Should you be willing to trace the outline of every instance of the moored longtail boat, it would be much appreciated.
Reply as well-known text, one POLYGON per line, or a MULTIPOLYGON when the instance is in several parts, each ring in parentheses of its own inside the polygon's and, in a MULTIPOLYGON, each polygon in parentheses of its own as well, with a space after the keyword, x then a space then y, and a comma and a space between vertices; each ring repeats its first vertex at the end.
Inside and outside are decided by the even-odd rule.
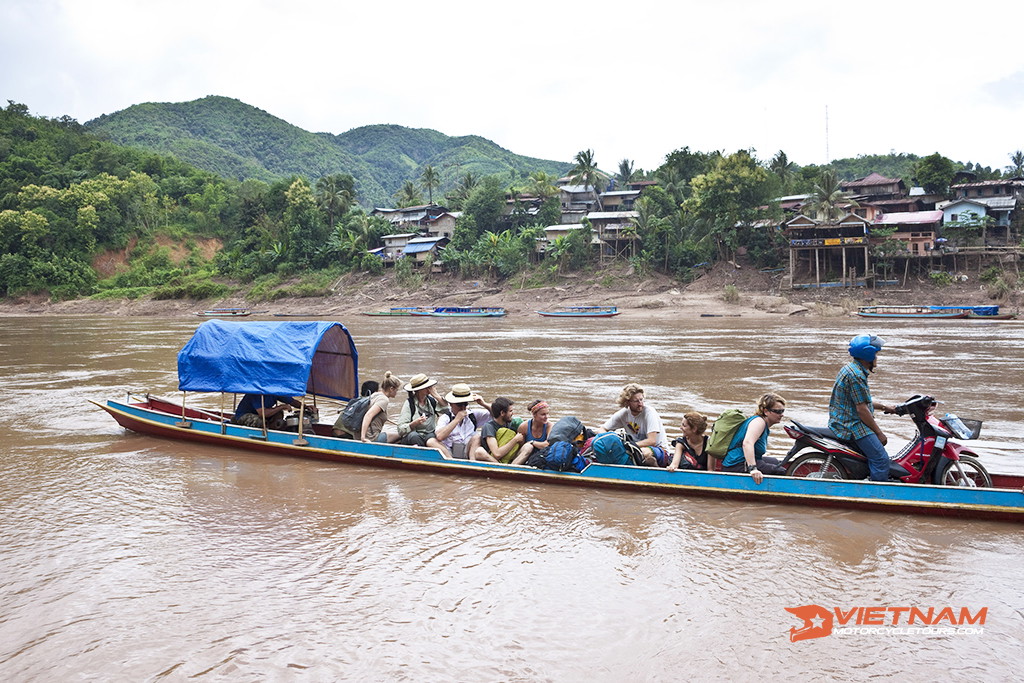
POLYGON ((927 306, 866 306, 858 308, 857 315, 861 317, 874 318, 900 318, 923 319, 957 319, 966 318, 968 314, 966 310, 961 309, 951 310, 935 310, 927 306))
POLYGON ((456 318, 479 317, 500 317, 506 315, 506 309, 499 307, 453 307, 437 307, 431 310, 421 311, 412 311, 410 315, 417 316, 442 317, 456 318))
MULTIPOLYGON (((411 469, 460 476, 478 476, 586 487, 610 487, 648 494, 658 493, 953 516, 991 518, 1024 523, 1024 476, 993 475, 994 488, 968 488, 767 476, 759 486, 748 475, 690 470, 670 472, 664 469, 590 463, 580 472, 561 472, 475 461, 447 459, 436 449, 346 440, 331 436, 331 424, 315 424, 305 434, 300 421, 298 433, 232 424, 230 411, 205 409, 144 394, 129 394, 128 399, 94 403, 112 416, 122 427, 140 433, 173 440, 198 442, 270 454, 383 467, 411 469)), ((179 387, 184 392, 264 393, 291 396, 320 396, 343 400, 358 393, 358 354, 347 330, 340 323, 314 322, 235 323, 222 321, 206 321, 178 355, 179 387)))
POLYGON ((547 317, 567 317, 571 318, 592 317, 600 318, 617 316, 620 312, 616 306, 604 306, 585 305, 581 306, 569 306, 559 307, 554 310, 548 311, 536 311, 539 315, 547 317))

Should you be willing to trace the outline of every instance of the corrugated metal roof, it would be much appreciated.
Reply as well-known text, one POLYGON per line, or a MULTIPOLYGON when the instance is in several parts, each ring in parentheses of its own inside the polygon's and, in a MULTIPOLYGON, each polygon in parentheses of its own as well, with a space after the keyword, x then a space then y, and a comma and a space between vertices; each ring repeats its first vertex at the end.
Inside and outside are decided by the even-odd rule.
POLYGON ((897 178, 888 178, 875 172, 873 172, 862 178, 851 181, 846 181, 841 183, 841 187, 845 188, 873 186, 882 184, 893 183, 898 183, 902 181, 897 178))
POLYGON ((625 218, 626 219, 639 217, 639 212, 635 211, 611 211, 609 212, 591 212, 587 214, 587 218, 591 220, 601 220, 625 218))
POLYGON ((874 223, 880 225, 892 225, 923 224, 936 223, 941 221, 943 217, 943 211, 939 210, 931 211, 907 212, 899 212, 884 214, 876 217, 874 223))

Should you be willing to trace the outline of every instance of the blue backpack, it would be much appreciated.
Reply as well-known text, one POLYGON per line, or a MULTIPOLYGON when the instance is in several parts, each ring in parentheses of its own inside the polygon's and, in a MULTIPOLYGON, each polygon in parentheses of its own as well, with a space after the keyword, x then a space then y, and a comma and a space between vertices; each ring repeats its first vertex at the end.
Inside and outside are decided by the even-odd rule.
POLYGON ((634 464, 622 440, 619 435, 613 432, 606 432, 595 436, 591 443, 591 445, 596 462, 607 464, 626 465, 634 464))
POLYGON ((531 454, 527 464, 537 468, 558 471, 571 471, 580 472, 587 466, 587 461, 579 453, 578 449, 574 444, 564 441, 555 441, 547 449, 531 454))

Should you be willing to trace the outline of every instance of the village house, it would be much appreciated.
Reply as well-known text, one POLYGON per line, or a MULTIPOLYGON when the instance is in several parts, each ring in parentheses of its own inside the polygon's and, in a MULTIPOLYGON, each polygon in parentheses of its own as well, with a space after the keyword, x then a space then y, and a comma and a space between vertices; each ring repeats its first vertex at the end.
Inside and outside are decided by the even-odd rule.
POLYGON ((427 204, 393 209, 389 208, 374 208, 369 215, 382 217, 390 222, 397 231, 407 231, 414 230, 418 231, 430 222, 448 211, 445 207, 435 204, 427 204))
POLYGON ((783 233, 789 242, 789 280, 792 287, 821 286, 825 283, 834 283, 846 286, 864 284, 869 277, 870 263, 869 249, 870 243, 869 233, 871 222, 860 216, 848 214, 833 222, 822 222, 801 214, 783 223, 783 233))
POLYGON ((451 240, 447 237, 416 237, 408 240, 403 249, 402 258, 413 258, 413 265, 417 267, 430 266, 432 271, 440 268, 439 253, 451 240))
POLYGON ((898 240, 905 243, 909 253, 916 256, 928 255, 936 247, 936 242, 943 219, 943 212, 939 210, 927 211, 899 212, 879 214, 874 218, 874 226, 896 229, 890 239, 898 240))

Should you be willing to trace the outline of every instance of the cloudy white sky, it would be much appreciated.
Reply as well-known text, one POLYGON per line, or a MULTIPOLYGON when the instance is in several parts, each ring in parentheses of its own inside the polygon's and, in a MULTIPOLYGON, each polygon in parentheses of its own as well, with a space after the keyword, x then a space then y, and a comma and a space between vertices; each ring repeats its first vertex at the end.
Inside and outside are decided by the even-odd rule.
POLYGON ((699 151, 753 149, 764 159, 781 150, 799 164, 892 151, 926 155, 937 151, 955 160, 1004 168, 1011 151, 1024 148, 1024 1, 972 3, 707 0, 678 0, 561 2, 524 0, 518 2, 370 0, 0 0, 0 102, 23 102, 36 116, 72 116, 82 122, 143 102, 180 102, 215 94, 234 97, 307 130, 340 133, 362 125, 388 123, 435 129, 450 135, 480 134, 519 154, 569 162, 578 150, 593 149, 600 166, 613 171, 623 157, 648 170, 658 166, 668 152, 686 146, 699 151))

